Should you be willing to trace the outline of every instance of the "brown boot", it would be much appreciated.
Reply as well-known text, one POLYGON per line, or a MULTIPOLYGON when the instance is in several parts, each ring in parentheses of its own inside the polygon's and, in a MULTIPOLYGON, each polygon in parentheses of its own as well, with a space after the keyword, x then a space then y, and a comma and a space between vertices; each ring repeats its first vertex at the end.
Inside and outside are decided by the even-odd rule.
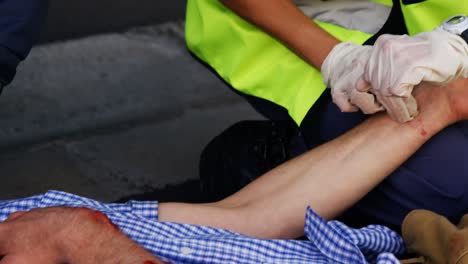
POLYGON ((425 264, 468 264, 468 216, 463 218, 458 228, 452 224, 447 218, 427 210, 414 210, 407 215, 402 226, 402 234, 408 250, 408 252, 418 254, 424 257, 425 264))
POLYGON ((458 244, 459 255, 455 263, 460 264, 467 264, 468 262, 468 214, 465 214, 462 218, 457 226, 459 230, 457 239, 461 241, 459 245, 458 244))

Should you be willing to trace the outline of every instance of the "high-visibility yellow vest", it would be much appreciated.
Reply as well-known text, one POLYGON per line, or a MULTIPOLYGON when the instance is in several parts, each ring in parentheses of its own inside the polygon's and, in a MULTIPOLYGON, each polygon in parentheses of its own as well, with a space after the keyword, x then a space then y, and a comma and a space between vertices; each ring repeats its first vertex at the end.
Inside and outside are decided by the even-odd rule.
MULTIPOLYGON (((239 91, 271 101, 287 109, 289 114, 296 123, 300 124, 309 110, 326 88, 320 72, 307 63, 273 37, 241 18, 217 0, 188 0, 187 7, 185 36, 188 48, 198 57, 209 65, 226 81, 239 91)), ((400 0, 402 11, 408 31, 410 35, 432 30, 449 17, 458 14, 468 14, 468 0, 428 0, 424 1, 412 0, 400 0)), ((361 45, 373 35, 344 28, 336 25, 314 21, 322 28, 341 41, 350 41, 361 45)), ((392 5, 392 0, 372 0, 381 4, 392 5)))

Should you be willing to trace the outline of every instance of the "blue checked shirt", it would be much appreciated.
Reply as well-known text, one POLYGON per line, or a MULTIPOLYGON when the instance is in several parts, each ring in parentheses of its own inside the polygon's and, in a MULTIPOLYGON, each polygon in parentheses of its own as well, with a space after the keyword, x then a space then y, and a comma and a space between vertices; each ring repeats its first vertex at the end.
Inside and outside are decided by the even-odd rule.
POLYGON ((5 220, 11 213, 18 211, 25 211, 35 208, 62 206, 73 207, 85 207, 102 212, 128 236, 154 255, 171 263, 250 263, 254 264, 265 263, 294 264, 327 263, 341 263, 352 264, 364 263, 395 264, 399 263, 394 254, 401 254, 404 250, 403 242, 400 236, 386 227, 375 225, 360 229, 352 229, 337 221, 326 222, 308 207, 304 231, 308 240, 267 240, 257 239, 226 230, 208 227, 164 222, 158 222, 158 203, 133 201, 123 204, 106 204, 90 199, 58 191, 50 191, 44 194, 18 200, 0 201, 0 222, 5 220))

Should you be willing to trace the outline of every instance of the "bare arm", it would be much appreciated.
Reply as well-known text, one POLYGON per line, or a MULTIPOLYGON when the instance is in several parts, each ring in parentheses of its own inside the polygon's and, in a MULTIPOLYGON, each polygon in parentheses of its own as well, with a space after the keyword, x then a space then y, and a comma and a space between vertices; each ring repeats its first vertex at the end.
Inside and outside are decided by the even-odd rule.
MULTIPOLYGON (((320 215, 331 219, 357 201, 404 161, 435 133, 456 121, 468 118, 468 79, 462 79, 445 87, 424 85, 417 90, 416 96, 421 106, 421 115, 411 123, 399 124, 382 115, 371 117, 368 121, 339 138, 307 153, 271 171, 239 192, 220 202, 200 205, 173 203, 161 203, 159 213, 160 221, 171 221, 213 226, 230 229, 253 236, 268 238, 293 238, 302 234, 306 206, 311 205, 320 215)), ((5 223, 0 223, 0 263, 115 263, 156 264, 163 263, 125 236, 101 213, 82 208, 48 208, 12 214, 5 223)))
POLYGON ((130 264, 164 264, 164 263, 119 231, 105 215, 99 212, 83 208, 65 208, 53 207, 49 208, 34 209, 28 212, 17 212, 9 216, 7 220, 0 224, 0 263, 5 264, 10 263, 24 263, 47 264, 65 263, 84 264, 96 263, 105 264, 125 263, 130 264))
POLYGON ((315 24, 311 19, 307 17, 296 7, 292 1, 288 0, 221 0, 221 2, 245 19, 253 23, 284 43, 307 62, 319 69, 328 54, 331 50, 339 41, 315 24))
POLYGON ((359 126, 342 136, 272 170, 237 193, 218 203, 199 205, 173 204, 160 204, 160 221, 170 221, 191 223, 226 228, 250 235, 265 238, 293 238, 302 235, 306 207, 310 206, 323 217, 332 219, 351 206, 366 194, 415 152, 424 143, 443 128, 454 122, 468 117, 468 79, 462 79, 445 87, 424 85, 416 91, 416 97, 421 107, 421 113, 418 118, 408 123, 402 124, 397 123, 385 115, 374 116, 359 126))

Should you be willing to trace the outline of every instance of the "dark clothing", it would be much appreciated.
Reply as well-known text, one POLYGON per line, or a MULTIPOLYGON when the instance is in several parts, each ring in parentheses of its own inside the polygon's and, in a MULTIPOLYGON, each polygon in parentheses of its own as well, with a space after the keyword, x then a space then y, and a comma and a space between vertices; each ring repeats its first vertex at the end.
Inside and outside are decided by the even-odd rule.
POLYGON ((9 84, 14 78, 18 64, 25 59, 34 44, 38 38, 41 28, 45 21, 48 5, 48 0, 0 0, 0 82, 4 85, 9 84))

